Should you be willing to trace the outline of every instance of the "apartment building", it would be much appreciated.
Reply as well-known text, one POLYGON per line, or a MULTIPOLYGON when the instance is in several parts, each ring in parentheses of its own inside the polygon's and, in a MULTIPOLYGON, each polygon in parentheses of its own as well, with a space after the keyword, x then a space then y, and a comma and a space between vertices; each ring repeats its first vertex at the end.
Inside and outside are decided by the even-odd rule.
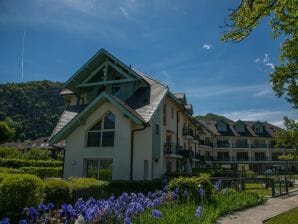
POLYGON ((73 176, 82 176, 99 178, 107 172, 111 172, 112 179, 133 180, 139 180, 159 178, 167 172, 191 172, 192 168, 203 164, 244 162, 257 161, 263 162, 265 158, 269 160, 276 158, 275 150, 269 147, 274 139, 274 126, 266 123, 252 124, 245 122, 232 123, 198 120, 193 117, 192 105, 188 103, 185 94, 181 93, 173 94, 167 86, 139 71, 126 65, 117 58, 102 48, 71 77, 65 83, 65 90, 61 93, 65 99, 66 107, 50 137, 50 144, 54 146, 63 142, 65 150, 63 176, 67 178, 73 176), (264 136, 257 134, 259 130, 264 130, 264 136), (239 130, 244 127, 244 133, 239 130), (261 148, 266 145, 267 149, 261 148))

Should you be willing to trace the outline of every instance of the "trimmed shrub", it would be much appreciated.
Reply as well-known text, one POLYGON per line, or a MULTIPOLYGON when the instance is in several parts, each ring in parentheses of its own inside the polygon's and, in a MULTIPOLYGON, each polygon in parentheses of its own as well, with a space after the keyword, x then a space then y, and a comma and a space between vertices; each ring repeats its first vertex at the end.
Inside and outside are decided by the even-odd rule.
POLYGON ((0 167, 0 173, 13 174, 20 174, 25 173, 24 170, 20 169, 9 168, 5 167, 0 167))
POLYGON ((20 152, 17 149, 13 148, 4 147, 0 147, 0 158, 18 158, 20 156, 20 152))
POLYGON ((111 181, 109 184, 109 194, 115 194, 113 195, 117 196, 121 195, 124 192, 130 193, 134 192, 135 193, 143 193, 145 194, 149 192, 155 192, 155 191, 163 188, 163 182, 161 179, 157 179, 155 180, 135 181, 115 180, 111 181))
POLYGON ((99 170, 99 179, 102 180, 107 181, 111 181, 112 179, 112 170, 108 169, 101 169, 103 170, 99 170))
POLYGON ((71 187, 72 202, 75 203, 77 199, 82 198, 85 200, 90 199, 88 198, 92 197, 96 199, 100 199, 108 197, 109 195, 107 194, 108 190, 109 183, 105 181, 101 181, 91 178, 71 178, 69 183, 71 187))
POLYGON ((3 179, 0 184, 0 213, 1 217, 9 217, 13 220, 18 219, 18 214, 21 214, 23 208, 27 206, 35 206, 42 201, 44 188, 43 181, 39 178, 33 175, 25 174, 8 174, 3 176, 3 179))
POLYGON ((60 167, 21 167, 22 171, 23 169, 25 173, 26 173, 35 175, 41 178, 52 177, 57 177, 57 178, 62 176, 62 168, 60 167))
POLYGON ((14 159, 6 159, 0 158, 0 166, 5 167, 15 168, 26 167, 32 166, 33 167, 62 167, 62 161, 54 161, 36 160, 32 160, 14 159))
POLYGON ((70 203, 71 201, 71 190, 69 182, 66 181, 61 179, 48 179, 44 181, 45 194, 44 199, 44 200, 46 203, 50 203, 50 202, 55 204, 56 208, 59 208, 61 204, 66 203, 70 203))
POLYGON ((168 186, 170 191, 175 191, 181 196, 181 198, 184 193, 184 191, 188 191, 190 195, 190 198, 192 198, 195 200, 201 200, 200 194, 199 191, 201 187, 205 192, 205 194, 204 198, 206 199, 210 199, 212 193, 213 187, 212 183, 210 182, 208 178, 204 177, 181 177, 170 180, 170 181, 168 186))

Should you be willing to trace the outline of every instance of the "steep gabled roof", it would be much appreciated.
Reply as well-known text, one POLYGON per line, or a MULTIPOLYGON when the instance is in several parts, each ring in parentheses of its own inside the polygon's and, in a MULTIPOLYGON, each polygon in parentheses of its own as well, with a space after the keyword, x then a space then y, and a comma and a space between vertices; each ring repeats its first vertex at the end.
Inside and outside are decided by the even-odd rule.
POLYGON ((174 93, 173 95, 180 101, 184 104, 187 104, 186 96, 185 93, 174 93))
POLYGON ((50 144, 53 144, 62 140, 66 137, 77 127, 86 120, 89 115, 93 112, 102 104, 107 101, 114 105, 116 107, 122 112, 126 115, 137 124, 144 124, 145 120, 137 113, 132 109, 124 102, 105 91, 104 91, 96 97, 92 102, 87 105, 81 105, 82 108, 74 107, 67 108, 62 115, 53 132, 50 139, 50 144))
POLYGON ((107 51, 106 50, 102 48, 92 57, 79 69, 65 82, 64 86, 66 89, 74 91, 76 87, 82 83, 91 73, 91 72, 95 70, 101 65, 108 59, 116 63, 129 73, 131 77, 137 80, 137 79, 141 79, 141 77, 129 67, 122 62, 107 51))

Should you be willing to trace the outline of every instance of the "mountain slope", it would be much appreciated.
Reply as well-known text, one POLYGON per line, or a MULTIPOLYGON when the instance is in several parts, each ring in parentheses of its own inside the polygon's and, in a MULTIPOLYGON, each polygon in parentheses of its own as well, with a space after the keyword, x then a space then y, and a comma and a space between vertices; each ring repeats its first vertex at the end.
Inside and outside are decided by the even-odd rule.
POLYGON ((58 82, 44 81, 31 81, 33 82, 21 83, 14 83, 0 84, 0 120, 6 120, 8 124, 16 129, 16 133, 15 140, 35 139, 44 136, 49 136, 56 123, 64 109, 64 101, 60 93, 63 87, 63 84, 58 82))

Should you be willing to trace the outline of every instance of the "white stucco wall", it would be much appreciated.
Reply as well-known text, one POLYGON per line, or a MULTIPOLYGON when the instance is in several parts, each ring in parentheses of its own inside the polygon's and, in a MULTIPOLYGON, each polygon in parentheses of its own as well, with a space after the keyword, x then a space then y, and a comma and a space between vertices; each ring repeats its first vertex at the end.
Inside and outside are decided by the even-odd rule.
POLYGON ((130 167, 130 150, 131 128, 131 123, 130 119, 126 117, 115 107, 107 102, 102 105, 89 116, 85 123, 77 128, 67 137, 66 142, 66 148, 64 172, 64 179, 73 176, 85 176, 85 159, 94 159, 109 158, 113 159, 113 179, 129 179, 130 167), (111 112, 115 114, 116 119, 115 126, 115 130, 114 147, 86 147, 86 136, 88 130, 99 120, 108 112, 111 112))

